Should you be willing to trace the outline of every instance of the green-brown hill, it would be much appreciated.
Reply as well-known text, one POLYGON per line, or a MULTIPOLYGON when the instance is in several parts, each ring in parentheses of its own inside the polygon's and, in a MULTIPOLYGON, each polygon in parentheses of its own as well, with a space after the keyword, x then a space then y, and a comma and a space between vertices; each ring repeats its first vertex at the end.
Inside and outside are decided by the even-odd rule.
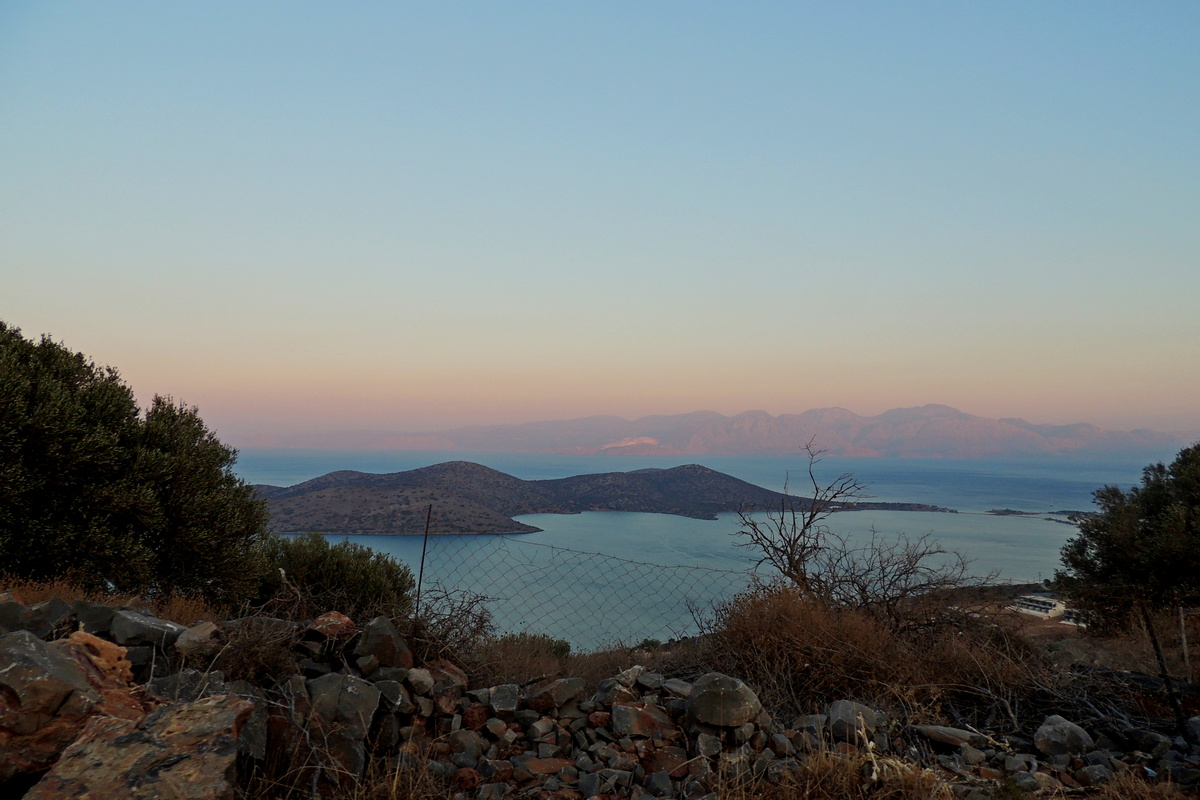
MULTIPOLYGON (((258 494, 266 500, 276 532, 311 532, 343 534, 419 534, 424 531, 428 506, 433 505, 431 534, 499 534, 528 532, 539 530, 511 518, 534 513, 578 513, 586 511, 620 511, 662 513, 702 519, 715 519, 718 513, 747 509, 779 508, 786 496, 699 465, 582 475, 560 479, 527 481, 475 463, 455 461, 387 475, 340 470, 291 487, 257 486, 258 494)), ((941 510, 926 506, 905 506, 917 510, 941 510)))

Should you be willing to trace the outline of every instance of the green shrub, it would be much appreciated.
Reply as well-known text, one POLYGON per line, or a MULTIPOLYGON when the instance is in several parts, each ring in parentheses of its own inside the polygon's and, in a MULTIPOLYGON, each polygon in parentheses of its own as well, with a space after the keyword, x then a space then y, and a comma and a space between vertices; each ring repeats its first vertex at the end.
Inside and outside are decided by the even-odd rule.
POLYGON ((364 620, 381 614, 396 620, 406 619, 412 610, 412 591, 416 583, 409 567, 387 555, 349 541, 332 544, 321 534, 310 533, 295 537, 274 536, 265 544, 266 560, 270 568, 264 589, 266 595, 286 596, 288 592, 294 592, 298 615, 311 616, 329 611, 338 611, 356 620, 364 620))
POLYGON ((205 426, 196 409, 156 396, 144 416, 118 373, 45 337, 37 343, 24 338, 18 329, 0 322, 0 565, 12 576, 35 581, 67 577, 88 590, 159 596, 173 593, 200 596, 213 603, 234 604, 251 597, 260 580, 259 554, 268 521, 265 506, 232 471, 237 452, 221 443, 205 426))

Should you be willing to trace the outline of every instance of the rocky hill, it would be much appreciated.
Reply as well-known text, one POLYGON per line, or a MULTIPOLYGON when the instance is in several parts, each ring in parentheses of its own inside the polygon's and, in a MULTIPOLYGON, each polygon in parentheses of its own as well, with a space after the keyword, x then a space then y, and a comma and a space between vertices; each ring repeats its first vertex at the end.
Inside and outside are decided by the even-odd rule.
MULTIPOLYGON (((424 531, 427 509, 433 505, 432 533, 493 534, 531 532, 537 529, 514 520, 514 516, 539 513, 578 513, 586 511, 620 511, 662 513, 702 519, 715 519, 718 513, 747 508, 778 508, 785 496, 699 465, 582 475, 560 479, 527 481, 475 463, 455 461, 388 475, 340 470, 291 487, 257 486, 258 494, 267 501, 275 530, 282 532, 314 532, 352 534, 418 534, 424 531)), ((944 510, 933 507, 907 504, 860 504, 860 507, 883 507, 910 510, 944 510)))

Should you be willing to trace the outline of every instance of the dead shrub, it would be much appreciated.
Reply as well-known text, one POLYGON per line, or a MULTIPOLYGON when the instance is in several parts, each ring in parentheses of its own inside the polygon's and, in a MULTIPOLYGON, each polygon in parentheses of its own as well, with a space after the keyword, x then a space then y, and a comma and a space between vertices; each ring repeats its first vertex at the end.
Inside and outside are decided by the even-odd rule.
POLYGON ((271 687, 297 673, 296 657, 292 649, 298 638, 297 630, 277 620, 249 617, 240 621, 229 630, 225 642, 209 668, 221 671, 227 680, 245 680, 256 686, 271 687))
POLYGON ((419 663, 444 658, 460 665, 471 663, 473 654, 495 633, 491 613, 487 606, 489 597, 465 590, 451 590, 435 584, 425 590, 417 616, 400 624, 419 663))
POLYGON ((1038 672, 1038 655, 1008 631, 979 622, 901 631, 863 610, 838 607, 817 602, 793 585, 781 584, 754 588, 716 609, 704 641, 708 663, 715 669, 739 676, 755 686, 767 707, 778 713, 803 713, 835 699, 851 698, 884 705, 900 705, 912 713, 937 717, 941 702, 953 695, 997 695, 1029 684, 1038 672))

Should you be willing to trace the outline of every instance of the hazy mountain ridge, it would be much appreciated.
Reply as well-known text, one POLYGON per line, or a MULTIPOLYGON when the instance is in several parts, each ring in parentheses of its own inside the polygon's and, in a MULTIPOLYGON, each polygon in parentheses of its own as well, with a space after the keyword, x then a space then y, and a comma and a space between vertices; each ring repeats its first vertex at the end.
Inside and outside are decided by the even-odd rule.
POLYGON ((475 426, 424 434, 369 432, 342 435, 339 446, 378 449, 644 455, 792 455, 810 439, 833 456, 963 458, 1045 456, 1069 454, 1092 455, 1147 452, 1187 445, 1199 434, 1164 433, 1146 430, 1109 431, 1090 424, 1040 425, 1015 418, 995 419, 968 414, 948 406, 931 404, 919 407, 894 409, 875 416, 862 416, 843 408, 814 409, 800 414, 771 415, 764 411, 749 411, 731 417, 708 411, 677 415, 654 415, 631 421, 612 416, 597 416, 558 421, 543 421, 514 425, 475 426))
MULTIPOLYGON (((575 513, 606 510, 659 513, 714 520, 717 514, 745 508, 777 508, 786 498, 781 494, 699 465, 582 475, 557 479, 526 481, 472 462, 454 461, 399 473, 377 474, 346 471, 333 472, 291 487, 255 486, 260 496, 267 501, 274 529, 281 533, 308 532, 351 534, 418 534, 424 531, 428 506, 433 505, 432 534, 493 534, 537 531, 511 517, 536 513, 575 513)), ((919 510, 941 510, 930 506, 866 503, 859 506, 919 510)))

